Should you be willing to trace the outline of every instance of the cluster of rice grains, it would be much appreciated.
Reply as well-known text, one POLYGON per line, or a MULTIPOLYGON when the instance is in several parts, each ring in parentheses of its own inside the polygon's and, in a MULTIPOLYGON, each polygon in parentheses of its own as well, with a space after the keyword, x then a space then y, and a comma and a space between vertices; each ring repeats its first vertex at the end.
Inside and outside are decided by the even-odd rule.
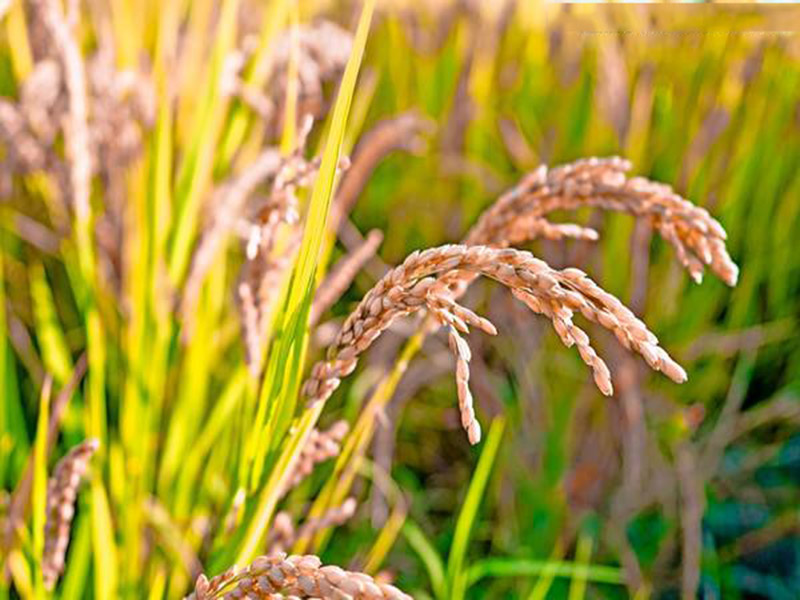
POLYGON ((470 325, 492 335, 497 332, 491 323, 452 300, 446 277, 454 273, 469 273, 475 276, 483 275, 501 283, 533 311, 549 318, 562 341, 569 347, 576 346, 583 360, 592 369, 597 387, 608 396, 613 390, 608 367, 592 348, 587 334, 572 322, 575 313, 612 331, 625 347, 642 355, 650 367, 678 382, 686 381, 686 373, 658 344, 657 338, 636 316, 611 294, 607 293, 578 269, 556 270, 526 251, 479 246, 449 245, 413 253, 398 267, 392 270, 372 288, 345 322, 328 352, 327 359, 316 364, 303 388, 311 402, 325 401, 338 386, 341 380, 355 369, 358 358, 395 319, 425 309, 442 325, 447 326, 457 362, 458 391, 463 423, 472 444, 480 441, 480 427, 476 424, 468 383, 470 351, 459 333, 467 333, 470 325))
POLYGON ((89 462, 99 445, 97 439, 90 439, 74 447, 56 465, 48 482, 47 491, 45 541, 42 563, 43 582, 48 589, 52 589, 63 570, 66 551, 70 537, 71 525, 74 514, 78 489, 88 468, 89 462))
POLYGON ((335 566, 323 566, 319 558, 312 555, 287 555, 282 552, 273 555, 258 557, 252 564, 240 570, 235 567, 209 580, 203 574, 198 577, 194 591, 188 598, 194 600, 232 599, 241 598, 277 600, 284 598, 308 598, 352 600, 406 600, 412 598, 392 585, 377 582, 371 577, 363 573, 347 571, 335 566))
POLYGON ((738 269, 729 256, 725 246, 726 234, 721 225, 707 211, 676 194, 670 186, 640 177, 629 178, 625 175, 631 168, 630 162, 619 157, 582 159, 550 170, 543 165, 522 179, 520 183, 499 198, 481 217, 465 238, 464 243, 469 245, 482 244, 505 247, 538 238, 554 239, 571 238, 596 240, 598 236, 595 230, 572 224, 554 224, 546 219, 547 214, 561 210, 574 210, 586 207, 629 213, 648 220, 652 227, 674 247, 679 260, 695 281, 700 282, 706 265, 729 286, 736 285, 738 269))

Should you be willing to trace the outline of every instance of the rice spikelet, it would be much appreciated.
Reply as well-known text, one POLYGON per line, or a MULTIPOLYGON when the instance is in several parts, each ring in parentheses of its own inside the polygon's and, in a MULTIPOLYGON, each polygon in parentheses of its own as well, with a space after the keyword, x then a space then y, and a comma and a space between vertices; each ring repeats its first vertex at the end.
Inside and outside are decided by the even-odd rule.
POLYGON ((70 164, 70 182, 72 198, 72 207, 79 223, 88 223, 91 217, 90 192, 92 170, 90 152, 90 135, 88 121, 89 102, 86 71, 82 55, 71 26, 64 14, 60 3, 55 0, 37 0, 31 4, 47 30, 62 66, 64 82, 67 93, 69 109, 65 121, 65 144, 70 164))
POLYGON ((462 426, 467 433, 470 444, 477 444, 481 438, 481 428, 476 418, 473 405, 473 398, 469 386, 469 362, 471 358, 471 351, 468 344, 459 334, 456 328, 450 324, 448 328, 450 348, 456 358, 456 383, 462 426))

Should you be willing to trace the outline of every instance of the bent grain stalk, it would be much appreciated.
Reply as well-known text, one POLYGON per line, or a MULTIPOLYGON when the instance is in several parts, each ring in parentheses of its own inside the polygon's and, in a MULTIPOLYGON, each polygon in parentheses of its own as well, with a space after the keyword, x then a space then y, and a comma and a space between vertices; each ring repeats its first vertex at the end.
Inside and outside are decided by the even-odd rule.
MULTIPOLYGON (((722 226, 706 210, 675 194, 670 186, 638 177, 628 178, 626 174, 631 168, 630 162, 619 157, 601 158, 592 157, 551 169, 544 165, 527 175, 485 211, 463 240, 465 245, 483 245, 504 248, 543 237, 549 239, 575 238, 595 241, 599 236, 595 230, 574 224, 555 224, 546 219, 546 215, 557 210, 571 210, 587 207, 629 213, 649 220, 652 225, 676 250, 679 260, 695 281, 699 281, 706 264, 728 285, 734 286, 738 278, 738 269, 725 248, 726 234, 722 226)), ((447 285, 449 298, 458 299, 478 274, 462 269, 439 275, 440 286, 447 285)), ((391 396, 391 381, 399 381, 405 361, 384 377, 367 404, 385 403, 391 396)), ((592 366, 601 391, 610 392, 611 388, 605 383, 604 365, 584 343, 577 345, 584 360, 592 366)), ((436 319, 428 319, 406 348, 407 358, 413 357, 436 319)), ((517 297, 524 301, 529 297, 524 293, 516 292, 517 297)), ((531 301, 530 307, 537 311, 540 303, 531 301)), ((338 387, 338 379, 334 376, 331 381, 338 387)))
MULTIPOLYGON (((626 174, 631 168, 630 162, 619 157, 601 158, 592 157, 551 169, 544 165, 527 175, 485 211, 463 240, 465 245, 483 245, 504 248, 543 237, 547 239, 575 238, 595 241, 599 236, 595 230, 574 224, 555 224, 545 218, 550 212, 587 207, 629 213, 649 220, 652 225, 676 250, 679 260, 696 282, 701 279, 704 265, 708 266, 728 285, 734 286, 738 278, 738 268, 730 257, 725 246, 726 234, 723 227, 706 210, 675 194, 670 186, 639 177, 628 178, 626 174)), ((449 298, 458 299, 478 274, 467 270, 454 270, 440 276, 440 284, 449 287, 449 298)), ((385 403, 391 396, 392 381, 399 381, 405 360, 381 380, 367 404, 385 403)), ((577 346, 586 363, 594 365, 595 380, 604 392, 612 390, 604 381, 604 363, 593 355, 593 351, 582 343, 577 346)), ((421 346, 421 341, 436 322, 429 318, 405 349, 409 361, 421 346)), ((527 294, 515 293, 524 302, 527 294)), ((537 311, 538 301, 530 307, 537 311)))
POLYGON ((378 123, 361 137, 353 153, 351 167, 342 179, 336 194, 329 219, 329 229, 336 231, 349 213, 378 164, 390 153, 399 150, 415 154, 421 152, 425 145, 424 136, 433 131, 435 125, 415 112, 406 112, 378 123))

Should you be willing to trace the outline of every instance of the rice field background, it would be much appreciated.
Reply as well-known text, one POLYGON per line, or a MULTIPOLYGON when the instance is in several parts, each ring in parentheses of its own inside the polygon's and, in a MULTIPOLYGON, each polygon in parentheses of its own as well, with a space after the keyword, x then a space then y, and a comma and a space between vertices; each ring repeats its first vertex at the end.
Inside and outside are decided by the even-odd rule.
POLYGON ((800 13, 793 5, 561 4, 521 1, 342 2, 273 0, 0 0, 0 557, 0 598, 211 598, 224 597, 427 598, 749 598, 800 598, 800 176, 800 13), (452 247, 409 258, 432 262, 439 279, 484 269, 462 298, 407 285, 407 295, 381 294, 380 279, 413 252, 470 239, 483 212, 532 190, 561 199, 546 221, 518 219, 522 236, 481 242, 520 250, 457 251, 452 247), (662 208, 671 192, 633 181, 623 202, 564 202, 559 178, 582 172, 577 198, 613 198, 624 161, 574 162, 613 155, 630 161, 632 175, 663 183, 711 214, 728 233, 724 243, 708 220, 693 234, 662 208), (577 267, 633 311, 659 339, 657 352, 631 315, 627 326, 646 341, 627 350, 613 335, 626 325, 582 321, 603 366, 559 311, 601 297, 568 267, 577 267), (583 299, 546 290, 584 291, 583 299))

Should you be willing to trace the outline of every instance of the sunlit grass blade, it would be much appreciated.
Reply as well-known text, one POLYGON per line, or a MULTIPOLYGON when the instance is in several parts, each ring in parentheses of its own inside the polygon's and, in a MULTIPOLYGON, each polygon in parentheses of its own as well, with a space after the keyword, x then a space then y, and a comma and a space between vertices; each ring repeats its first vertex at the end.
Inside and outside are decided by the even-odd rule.
POLYGON ((322 238, 334 190, 334 181, 356 83, 363 56, 375 3, 374 0, 368 0, 364 5, 355 36, 351 54, 343 74, 332 115, 331 128, 320 166, 317 178, 313 187, 302 243, 299 252, 296 270, 292 284, 288 293, 288 305, 291 307, 310 302, 314 274, 317 267, 322 238))
POLYGON ((145 39, 142 29, 144 24, 143 3, 134 3, 127 0, 111 0, 110 5, 111 23, 113 28, 115 45, 120 65, 129 68, 134 67, 137 59, 141 54, 141 46, 145 39))
MULTIPOLYGON (((276 0, 269 4, 265 11, 257 48, 253 59, 246 71, 243 78, 245 83, 256 88, 261 88, 266 82, 273 67, 273 56, 270 50, 273 42, 279 30, 284 26, 293 3, 288 0, 276 0)), ((227 165, 243 143, 251 120, 250 110, 240 103, 236 103, 231 112, 230 121, 221 144, 218 161, 219 165, 227 165)))
POLYGON ((188 449, 192 444, 200 427, 208 395, 208 390, 214 363, 218 358, 213 345, 213 338, 220 315, 221 303, 225 295, 225 256, 220 256, 215 264, 196 308, 197 325, 188 346, 183 349, 184 357, 181 367, 186 379, 178 390, 164 443, 158 485, 163 494, 174 481, 188 449))
MULTIPOLYGON (((322 409, 321 405, 305 411, 292 428, 292 434, 285 443, 281 454, 274 466, 271 473, 258 498, 254 513, 245 530, 244 536, 235 555, 234 564, 245 564, 257 554, 271 518, 282 493, 283 486, 289 475, 290 468, 301 452, 322 409)), ((213 566, 218 570, 226 568, 227 560, 219 559, 213 566)))
MULTIPOLYGON (((331 127, 317 177, 312 192, 301 245, 283 305, 283 310, 276 324, 276 337, 266 366, 255 424, 252 433, 256 440, 270 441, 281 449, 269 478, 259 494, 254 513, 236 553, 236 563, 247 563, 257 552, 278 501, 282 483, 288 475, 288 469, 295 462, 322 410, 321 405, 306 410, 292 429, 292 434, 278 446, 283 437, 295 410, 302 372, 307 340, 307 321, 314 290, 315 278, 334 187, 336 173, 351 103, 369 31, 375 2, 368 0, 363 7, 350 56, 341 81, 331 120, 331 127), (271 403, 270 418, 265 427, 263 420, 266 415, 267 403, 271 403)), ((257 484, 266 458, 266 446, 263 442, 260 447, 256 445, 250 484, 257 484)))
POLYGON ((21 82, 29 75, 33 68, 33 58, 30 46, 23 1, 12 1, 5 19, 5 27, 14 75, 17 82, 21 82))
POLYGON ((31 600, 35 598, 33 578, 30 571, 30 567, 23 554, 20 550, 12 550, 7 557, 6 564, 12 576, 16 592, 25 600, 31 600))
POLYGON ((233 374, 212 408, 205 425, 199 433, 184 457, 179 471, 175 505, 175 510, 178 515, 188 512, 193 495, 195 482, 212 448, 216 444, 224 429, 229 426, 236 407, 241 407, 243 398, 247 392, 249 377, 246 367, 243 366, 233 374))
POLYGON ((67 567, 61 584, 60 595, 63 600, 79 600, 86 597, 89 593, 87 585, 90 581, 89 574, 91 559, 91 527, 90 520, 79 514, 73 525, 69 552, 66 562, 67 567))
POLYGON ((290 40, 290 52, 287 75, 285 106, 283 117, 283 130, 281 140, 281 152, 287 156, 295 147, 299 88, 299 62, 300 58, 299 35, 299 6, 294 4, 291 11, 290 40))
MULTIPOLYGON (((310 517, 318 517, 332 507, 340 505, 349 494, 357 473, 359 461, 367 451, 377 423, 377 417, 389 401, 400 380, 405 373, 411 360, 423 343, 424 336, 418 333, 408 340, 390 373, 381 381, 371 395, 350 434, 347 438, 337 459, 332 473, 314 502, 309 512, 310 517)), ((330 535, 330 529, 324 529, 315 536, 314 542, 317 547, 321 547, 330 535)), ((301 543, 296 550, 303 551, 306 547, 301 543)))
POLYGON ((100 451, 103 452, 103 446, 107 441, 107 417, 105 386, 106 352, 105 337, 102 319, 96 306, 92 306, 86 316, 88 367, 87 375, 88 381, 88 409, 87 430, 89 436, 97 438, 101 444, 100 451))
POLYGON ((447 585, 450 598, 459 599, 464 597, 467 587, 467 576, 464 570, 464 564, 472 530, 478 515, 478 511, 496 459, 505 426, 505 419, 497 416, 492 423, 461 509, 456 524, 447 564, 447 585))
POLYGON ((558 541, 552 551, 550 557, 530 593, 527 600, 545 600, 557 574, 557 569, 559 564, 558 560, 562 557, 563 554, 561 541, 558 541))
POLYGON ((407 503, 399 487, 392 478, 390 473, 372 461, 359 461, 360 465, 359 473, 370 481, 393 506, 391 512, 381 528, 363 562, 363 572, 370 574, 376 573, 383 563, 398 537, 406 520, 408 508, 407 503))
MULTIPOLYGON (((12 472, 22 465, 29 448, 29 440, 27 434, 23 407, 20 403, 20 397, 14 362, 14 357, 8 342, 8 331, 6 315, 6 294, 4 274, 5 269, 4 264, 5 258, 0 250, 0 391, 3 395, 3 401, 0 407, 0 481, 2 485, 10 487, 12 472)), ((5 237, 0 233, 0 241, 5 237)))

